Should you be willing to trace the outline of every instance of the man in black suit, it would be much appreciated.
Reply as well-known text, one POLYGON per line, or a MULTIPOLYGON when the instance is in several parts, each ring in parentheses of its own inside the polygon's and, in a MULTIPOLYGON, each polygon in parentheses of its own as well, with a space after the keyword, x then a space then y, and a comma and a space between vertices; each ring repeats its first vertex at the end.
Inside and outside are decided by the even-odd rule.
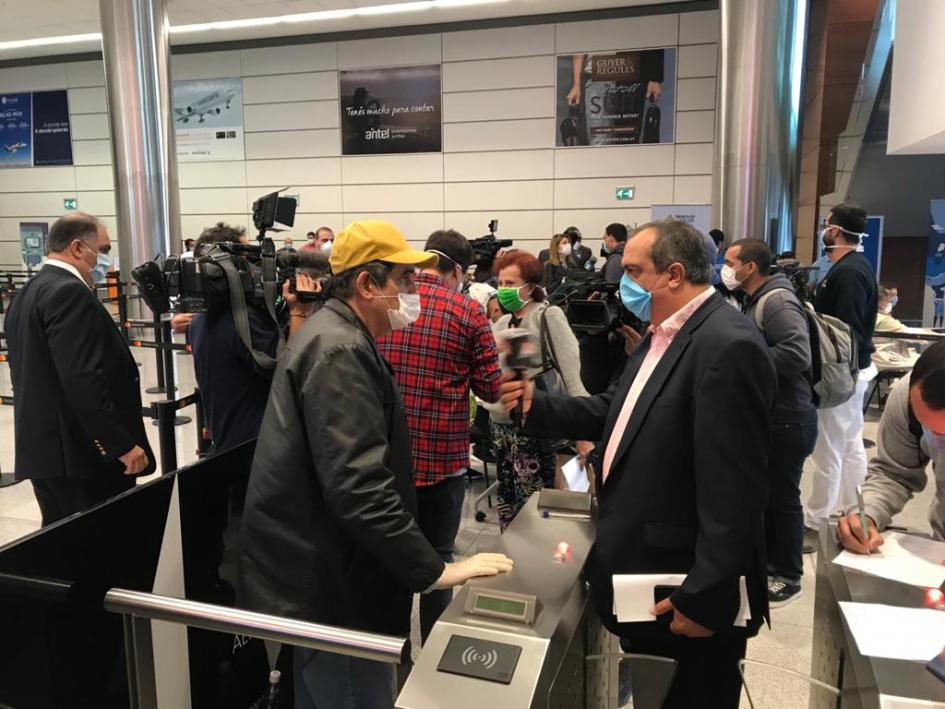
POLYGON ((145 434, 137 366, 110 315, 95 296, 91 273, 100 251, 110 243, 105 227, 97 218, 78 212, 62 217, 52 226, 48 238, 49 257, 42 270, 17 293, 4 323, 14 394, 16 479, 31 479, 45 526, 98 503, 135 486, 134 476, 154 472, 153 456, 145 434))
POLYGON ((557 397, 534 391, 531 382, 504 382, 502 401, 509 410, 521 399, 526 413, 525 432, 535 435, 604 441, 603 478, 598 482, 599 516, 596 541, 588 565, 593 597, 604 624, 620 638, 624 650, 674 658, 680 666, 664 708, 737 708, 741 684, 736 661, 744 656, 747 640, 768 616, 763 515, 769 493, 765 470, 776 381, 775 371, 757 328, 711 289, 709 266, 702 235, 688 224, 668 220, 640 226, 625 247, 621 293, 624 304, 642 320, 651 322, 648 334, 632 354, 620 379, 605 393, 586 398, 557 397), (617 574, 685 574, 682 585, 651 609, 654 622, 620 623, 613 613, 613 576, 617 574), (739 578, 746 578, 751 615, 746 628, 733 626, 740 607, 739 578))

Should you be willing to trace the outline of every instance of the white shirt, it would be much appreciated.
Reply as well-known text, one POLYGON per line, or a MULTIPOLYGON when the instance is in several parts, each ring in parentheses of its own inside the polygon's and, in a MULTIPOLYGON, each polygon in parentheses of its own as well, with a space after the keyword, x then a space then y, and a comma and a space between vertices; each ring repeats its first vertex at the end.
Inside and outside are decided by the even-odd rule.
POLYGON ((91 288, 86 280, 74 266, 64 261, 53 258, 49 258, 46 262, 45 266, 54 266, 64 270, 72 274, 82 282, 86 287, 91 288))

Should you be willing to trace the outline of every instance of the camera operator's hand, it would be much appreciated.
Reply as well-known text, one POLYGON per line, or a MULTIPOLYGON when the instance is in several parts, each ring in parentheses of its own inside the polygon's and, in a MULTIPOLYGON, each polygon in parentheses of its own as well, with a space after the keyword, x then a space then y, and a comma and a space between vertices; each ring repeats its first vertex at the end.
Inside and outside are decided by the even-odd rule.
POLYGON ((125 465, 124 475, 136 475, 144 471, 147 467, 149 463, 148 456, 140 446, 136 446, 123 455, 119 456, 119 460, 125 465))
POLYGON ((518 403, 520 399, 523 401, 523 412, 526 416, 529 413, 533 397, 534 385, 530 380, 521 380, 515 379, 516 374, 512 372, 503 374, 500 387, 500 397, 499 401, 503 406, 507 413, 511 413, 518 403))
POLYGON ((500 573, 511 571, 513 566, 513 560, 503 554, 493 553, 479 553, 465 560, 446 564, 441 576, 435 584, 435 589, 448 589, 462 584, 471 578, 482 576, 494 576, 500 573))
POLYGON ((194 316, 194 313, 176 313, 171 320, 171 327, 173 332, 177 334, 182 334, 186 333, 194 316))
POLYGON ((283 284, 283 290, 282 295, 288 306, 290 317, 297 317, 306 318, 311 314, 313 307, 313 303, 301 302, 299 298, 299 292, 316 293, 320 293, 322 289, 322 285, 309 275, 301 272, 297 272, 295 278, 295 289, 293 291, 288 280, 283 284))
POLYGON ((629 325, 622 325, 617 332, 624 338, 624 345, 626 354, 630 356, 643 339, 642 335, 629 325))

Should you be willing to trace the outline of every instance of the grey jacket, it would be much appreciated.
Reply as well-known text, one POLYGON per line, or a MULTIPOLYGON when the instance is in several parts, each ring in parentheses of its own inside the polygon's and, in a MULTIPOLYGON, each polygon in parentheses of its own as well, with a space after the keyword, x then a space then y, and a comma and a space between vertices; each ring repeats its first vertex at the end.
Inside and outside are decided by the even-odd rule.
POLYGON ((621 280, 623 273, 622 259, 627 242, 618 242, 615 250, 608 255, 602 269, 601 274, 604 281, 610 283, 617 283, 621 280))
POLYGON ((757 324, 756 312, 759 302, 766 293, 777 290, 765 300, 761 330, 776 368, 778 380, 778 391, 772 418, 772 424, 816 423, 816 414, 809 377, 812 361, 808 322, 801 303, 795 294, 792 284, 785 276, 778 274, 768 279, 752 296, 745 301, 744 311, 753 324, 757 324))
POLYGON ((864 500, 867 514, 874 520, 880 530, 889 525, 892 517, 901 511, 914 494, 921 492, 927 483, 927 466, 931 460, 936 481, 936 494, 929 513, 930 524, 936 539, 945 541, 945 453, 932 449, 922 437, 921 428, 911 411, 908 380, 903 380, 895 386, 889 396, 878 427, 876 455, 870 460, 867 479, 863 486, 864 500))

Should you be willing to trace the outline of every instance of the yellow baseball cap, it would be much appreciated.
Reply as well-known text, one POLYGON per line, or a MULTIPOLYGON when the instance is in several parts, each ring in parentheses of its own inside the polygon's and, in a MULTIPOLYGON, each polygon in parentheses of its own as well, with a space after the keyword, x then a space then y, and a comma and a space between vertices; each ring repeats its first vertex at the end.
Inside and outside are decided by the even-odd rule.
POLYGON ((330 263, 333 274, 337 274, 372 261, 381 261, 395 264, 412 265, 423 268, 437 264, 438 257, 434 254, 411 249, 402 233, 390 223, 378 220, 366 220, 351 223, 336 235, 330 257, 330 263))

